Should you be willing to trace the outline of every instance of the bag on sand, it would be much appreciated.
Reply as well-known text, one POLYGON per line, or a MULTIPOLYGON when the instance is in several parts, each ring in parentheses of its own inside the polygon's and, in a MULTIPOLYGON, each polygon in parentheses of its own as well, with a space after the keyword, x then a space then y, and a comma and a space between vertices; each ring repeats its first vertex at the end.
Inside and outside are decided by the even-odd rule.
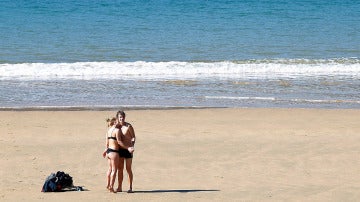
POLYGON ((56 173, 51 173, 46 179, 42 189, 42 192, 54 192, 61 191, 65 188, 73 187, 73 181, 71 176, 61 171, 59 171, 55 174, 56 173))

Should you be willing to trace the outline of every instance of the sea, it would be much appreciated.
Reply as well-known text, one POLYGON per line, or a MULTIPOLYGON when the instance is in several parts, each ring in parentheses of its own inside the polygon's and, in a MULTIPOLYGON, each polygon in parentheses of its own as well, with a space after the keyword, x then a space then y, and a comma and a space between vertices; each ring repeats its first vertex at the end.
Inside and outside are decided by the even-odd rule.
POLYGON ((18 0, 0 0, 0 110, 46 109, 77 110, 122 109, 223 108, 303 108, 360 109, 360 1, 354 0, 161 0, 18 0))

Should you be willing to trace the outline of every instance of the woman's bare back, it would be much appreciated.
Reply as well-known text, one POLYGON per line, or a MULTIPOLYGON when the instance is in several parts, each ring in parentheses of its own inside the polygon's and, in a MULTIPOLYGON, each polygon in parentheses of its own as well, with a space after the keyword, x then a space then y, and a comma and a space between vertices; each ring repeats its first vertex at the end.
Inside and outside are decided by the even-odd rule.
POLYGON ((112 127, 107 131, 108 145, 109 143, 108 148, 110 148, 116 150, 120 149, 119 148, 119 146, 116 138, 116 134, 117 134, 119 129, 115 128, 117 127, 112 127))

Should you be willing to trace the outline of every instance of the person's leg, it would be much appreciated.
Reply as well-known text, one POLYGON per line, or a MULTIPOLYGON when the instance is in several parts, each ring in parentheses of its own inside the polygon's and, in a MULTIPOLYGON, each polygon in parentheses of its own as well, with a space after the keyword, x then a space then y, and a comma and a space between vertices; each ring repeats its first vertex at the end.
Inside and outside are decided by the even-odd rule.
POLYGON ((111 192, 117 193, 114 190, 114 185, 116 177, 117 171, 117 166, 119 161, 119 157, 117 153, 112 153, 110 157, 111 159, 111 172, 110 179, 111 183, 110 187, 112 188, 109 189, 110 191, 111 192))
POLYGON ((110 182, 111 168, 111 161, 108 157, 108 167, 109 165, 107 172, 107 184, 106 188, 109 189, 110 189, 110 182))
POLYGON ((120 157, 119 159, 118 166, 118 185, 117 192, 122 192, 122 186, 123 176, 124 162, 124 158, 120 157))
POLYGON ((132 183, 133 185, 133 180, 132 165, 132 158, 127 158, 126 161, 126 168, 129 178, 129 187, 130 187, 128 191, 128 193, 132 193, 133 191, 132 187, 133 189, 132 183))

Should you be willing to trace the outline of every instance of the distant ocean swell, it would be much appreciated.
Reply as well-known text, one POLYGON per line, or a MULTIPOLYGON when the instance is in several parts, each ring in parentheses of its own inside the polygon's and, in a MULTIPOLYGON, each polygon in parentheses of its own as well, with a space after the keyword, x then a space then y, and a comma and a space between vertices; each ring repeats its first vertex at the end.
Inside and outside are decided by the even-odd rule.
POLYGON ((13 79, 27 79, 31 80, 44 79, 132 79, 155 79, 174 78, 181 79, 222 77, 229 78, 249 78, 274 77, 274 78, 311 76, 345 76, 355 78, 360 78, 360 59, 356 58, 344 58, 340 59, 323 59, 319 60, 297 59, 248 60, 234 61, 222 61, 212 62, 208 61, 202 62, 179 62, 175 61, 167 62, 147 62, 143 61, 131 62, 87 62, 65 63, 38 63, 0 64, 0 80, 13 79))

